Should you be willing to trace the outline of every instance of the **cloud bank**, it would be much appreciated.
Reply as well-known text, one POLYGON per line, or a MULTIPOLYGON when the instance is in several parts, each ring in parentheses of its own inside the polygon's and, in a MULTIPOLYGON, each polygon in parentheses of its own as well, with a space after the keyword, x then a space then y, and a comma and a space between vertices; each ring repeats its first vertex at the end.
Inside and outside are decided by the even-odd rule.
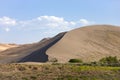
POLYGON ((3 17, 1 17, 0 20, 0 27, 5 27, 5 29, 7 32, 11 30, 10 29, 14 27, 14 28, 22 30, 42 30, 46 29, 46 30, 50 29, 48 30, 53 29, 54 31, 54 28, 57 32, 57 30, 62 31, 71 30, 71 29, 85 25, 89 25, 94 23, 91 21, 86 20, 88 19, 81 19, 77 21, 67 21, 63 18, 62 17, 50 16, 42 16, 29 20, 22 21, 18 21, 15 19, 5 16, 3 17))
POLYGON ((48 16, 41 16, 28 20, 19 20, 14 18, 10 18, 10 17, 5 16, 0 18, 0 31, 3 32, 5 33, 3 34, 8 34, 6 35, 4 36, 2 35, 3 33, 0 34, 4 38, 5 38, 5 40, 11 38, 9 39, 17 41, 21 40, 23 43, 25 39, 27 43, 28 42, 31 42, 39 40, 45 37, 50 37, 55 35, 61 32, 67 31, 72 29, 87 25, 89 25, 93 24, 93 21, 90 21, 86 19, 81 19, 74 21, 68 21, 63 18, 64 17, 48 16), (25 38, 24 40, 22 39, 25 38), (35 38, 32 38, 33 37, 35 38), (6 38, 5 37, 6 36, 6 38))

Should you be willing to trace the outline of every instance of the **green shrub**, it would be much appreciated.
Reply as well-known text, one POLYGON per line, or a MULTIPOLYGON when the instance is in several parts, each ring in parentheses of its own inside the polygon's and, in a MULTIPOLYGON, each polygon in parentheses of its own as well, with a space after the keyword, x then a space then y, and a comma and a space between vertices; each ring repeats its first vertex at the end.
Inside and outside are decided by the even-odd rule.
POLYGON ((103 66, 119 66, 120 65, 119 61, 115 55, 115 57, 109 56, 110 57, 106 57, 99 60, 99 63, 103 66))
POLYGON ((95 61, 93 62, 91 62, 90 65, 93 66, 97 66, 99 64, 95 61))
POLYGON ((80 59, 70 59, 69 62, 72 63, 81 63, 84 62, 80 59))

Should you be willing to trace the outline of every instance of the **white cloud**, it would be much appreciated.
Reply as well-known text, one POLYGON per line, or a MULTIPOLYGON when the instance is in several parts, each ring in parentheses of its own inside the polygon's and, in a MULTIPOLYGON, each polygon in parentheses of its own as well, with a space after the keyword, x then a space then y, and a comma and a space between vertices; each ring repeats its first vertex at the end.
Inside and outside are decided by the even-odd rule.
POLYGON ((79 22, 82 26, 91 25, 91 24, 95 24, 95 22, 93 21, 89 21, 86 19, 80 19, 79 22))
POLYGON ((2 24, 2 27, 4 27, 4 30, 7 32, 14 30, 18 29, 16 30, 21 31, 36 31, 36 30, 41 32, 42 34, 46 34, 46 31, 48 35, 52 34, 57 34, 57 33, 70 30, 74 28, 80 27, 80 26, 92 24, 92 22, 85 19, 81 19, 77 21, 68 21, 63 18, 64 17, 49 16, 41 16, 36 18, 30 19, 32 20, 17 21, 16 20, 9 17, 3 16, 5 17, 0 18, 0 28, 2 24), (13 26, 15 27, 12 27, 13 26))
POLYGON ((16 20, 13 19, 5 16, 1 18, 0 19, 0 25, 7 26, 15 26, 16 24, 16 20))
POLYGON ((89 25, 91 23, 87 20, 85 19, 80 19, 80 23, 83 25, 89 25))
POLYGON ((93 24, 92 21, 88 21, 87 19, 81 19, 74 21, 70 21, 66 20, 62 17, 50 16, 40 16, 32 19, 26 20, 21 20, 15 19, 8 17, 5 16, 0 18, 0 32, 2 32, 2 30, 7 31, 5 32, 9 32, 9 34, 5 35, 1 34, 0 35, 0 36, 4 36, 2 37, 6 39, 5 40, 9 40, 19 42, 17 43, 21 42, 19 43, 23 42, 22 43, 28 42, 26 43, 30 42, 34 42, 46 37, 51 37, 61 32, 67 31, 72 29, 80 27, 84 25, 88 25, 93 24), (4 37, 6 36, 6 38, 4 37))
POLYGON ((62 17, 50 16, 42 16, 38 17, 34 19, 23 21, 19 21, 18 26, 20 26, 22 29, 27 30, 39 30, 37 29, 44 30, 51 30, 61 32, 59 31, 64 31, 69 30, 76 25, 76 22, 72 21, 67 21, 63 18, 62 17))
POLYGON ((38 20, 45 20, 51 22, 55 22, 60 23, 58 22, 63 22, 65 20, 61 17, 51 16, 42 16, 38 17, 38 20))

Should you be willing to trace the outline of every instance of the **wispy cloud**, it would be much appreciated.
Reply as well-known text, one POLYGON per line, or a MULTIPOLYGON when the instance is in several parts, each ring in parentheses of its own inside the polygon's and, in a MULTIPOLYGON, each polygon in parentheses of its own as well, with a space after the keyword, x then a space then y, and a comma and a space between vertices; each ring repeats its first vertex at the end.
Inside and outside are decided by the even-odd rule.
POLYGON ((10 18, 10 17, 5 16, 0 18, 0 39, 4 39, 2 40, 4 41, 8 40, 8 42, 25 43, 34 42, 42 39, 43 38, 47 37, 51 37, 61 32, 67 31, 72 29, 80 27, 84 25, 88 25, 92 24, 92 21, 90 21, 86 19, 81 19, 74 21, 70 21, 66 20, 62 17, 50 16, 40 16, 32 19, 26 20, 19 20, 14 18, 10 18))
POLYGON ((64 20, 64 18, 52 16, 41 16, 36 18, 35 18, 31 20, 21 21, 19 21, 19 25, 17 26, 21 26, 19 27, 29 30, 44 29, 48 29, 46 30, 51 29, 60 29, 58 30, 62 29, 60 30, 66 30, 70 28, 70 27, 76 25, 72 22, 71 22, 64 20))
POLYGON ((75 21, 68 21, 63 18, 64 17, 49 16, 40 16, 36 18, 30 19, 32 20, 18 21, 20 20, 16 21, 17 20, 9 17, 3 16, 5 17, 0 18, 0 26, 4 27, 4 30, 7 32, 9 32, 11 29, 12 28, 19 30, 30 31, 35 30, 39 30, 43 33, 51 33, 51 31, 54 33, 65 31, 70 30, 74 28, 76 28, 84 25, 88 25, 92 24, 92 21, 88 21, 87 19, 82 19, 75 21), (15 27, 12 27, 13 26, 15 27))
POLYGON ((80 23, 83 25, 87 25, 91 24, 91 22, 85 19, 80 19, 80 23))
POLYGON ((5 17, 0 18, 0 25, 7 26, 15 26, 16 24, 16 20, 9 17, 3 16, 5 17))
POLYGON ((87 19, 80 19, 80 21, 79 21, 81 25, 85 26, 86 25, 90 25, 96 23, 92 21, 88 21, 87 19))

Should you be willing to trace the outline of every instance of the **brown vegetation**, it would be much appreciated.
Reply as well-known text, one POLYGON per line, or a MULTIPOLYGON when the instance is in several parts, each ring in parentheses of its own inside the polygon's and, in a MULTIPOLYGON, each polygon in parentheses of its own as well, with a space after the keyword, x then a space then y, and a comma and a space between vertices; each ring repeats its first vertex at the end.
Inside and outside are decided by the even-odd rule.
POLYGON ((119 73, 120 67, 108 67, 92 66, 80 66, 76 64, 55 64, 49 65, 51 64, 42 65, 38 65, 22 64, 1 64, 0 67, 0 80, 119 80, 120 78, 120 71, 119 73))

